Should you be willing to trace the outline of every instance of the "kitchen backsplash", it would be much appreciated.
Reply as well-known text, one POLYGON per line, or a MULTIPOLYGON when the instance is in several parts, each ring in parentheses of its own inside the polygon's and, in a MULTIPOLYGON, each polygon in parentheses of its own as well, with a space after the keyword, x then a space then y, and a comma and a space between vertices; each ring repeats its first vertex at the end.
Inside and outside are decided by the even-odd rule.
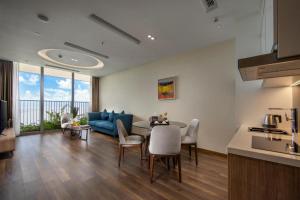
MULTIPOLYGON (((294 108, 298 108, 298 127, 300 127, 300 112, 299 114, 300 108, 300 86, 294 86, 292 89, 292 98, 293 96, 292 101, 293 101, 292 104, 294 108)), ((298 131, 299 133, 299 130, 298 131)))

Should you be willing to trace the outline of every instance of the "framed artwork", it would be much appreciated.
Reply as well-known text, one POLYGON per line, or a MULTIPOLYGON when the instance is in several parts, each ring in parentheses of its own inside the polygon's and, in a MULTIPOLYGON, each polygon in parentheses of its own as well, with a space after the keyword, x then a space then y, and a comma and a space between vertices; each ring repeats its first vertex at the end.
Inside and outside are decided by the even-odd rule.
POLYGON ((171 78, 167 78, 158 80, 158 99, 161 100, 172 100, 176 99, 175 89, 176 81, 176 77, 169 77, 171 78))

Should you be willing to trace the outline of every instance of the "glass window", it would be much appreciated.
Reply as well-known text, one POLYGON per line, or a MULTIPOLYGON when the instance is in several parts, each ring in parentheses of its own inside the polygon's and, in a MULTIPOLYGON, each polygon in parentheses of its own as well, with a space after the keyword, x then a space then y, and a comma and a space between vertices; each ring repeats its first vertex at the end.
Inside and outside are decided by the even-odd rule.
POLYGON ((50 68, 44 68, 44 122, 43 126, 44 130, 60 129, 60 121, 61 113, 70 113, 71 104, 72 96, 72 73, 68 71, 59 70, 50 68))
POLYGON ((40 130, 40 84, 41 78, 40 71, 40 67, 21 63, 19 65, 19 91, 20 113, 20 123, 21 133, 27 132, 38 131, 40 130))
POLYGON ((81 74, 75 73, 74 78, 74 107, 76 107, 80 110, 78 111, 80 116, 85 116, 90 109, 90 91, 91 87, 90 86, 91 78, 90 76, 81 74))

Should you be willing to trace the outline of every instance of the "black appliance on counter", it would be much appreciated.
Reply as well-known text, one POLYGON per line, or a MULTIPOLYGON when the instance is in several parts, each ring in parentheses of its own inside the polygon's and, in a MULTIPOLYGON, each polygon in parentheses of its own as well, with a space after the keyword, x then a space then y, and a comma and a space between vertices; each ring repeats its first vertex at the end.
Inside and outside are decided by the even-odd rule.
POLYGON ((259 127, 249 127, 248 130, 250 132, 255 132, 268 133, 275 134, 288 135, 288 132, 287 131, 275 128, 271 128, 259 127))

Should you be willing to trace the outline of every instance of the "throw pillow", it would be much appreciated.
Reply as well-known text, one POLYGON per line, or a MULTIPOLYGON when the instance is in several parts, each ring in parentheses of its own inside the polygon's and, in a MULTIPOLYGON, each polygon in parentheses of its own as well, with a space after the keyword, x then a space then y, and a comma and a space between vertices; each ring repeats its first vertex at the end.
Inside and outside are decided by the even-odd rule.
POLYGON ((114 118, 114 114, 115 114, 113 110, 109 115, 109 116, 108 120, 112 122, 113 122, 114 118))
POLYGON ((121 113, 121 114, 125 114, 125 113, 124 109, 121 113))
POLYGON ((109 114, 108 114, 106 109, 104 109, 104 110, 101 114, 101 120, 107 120, 109 116, 109 114))

